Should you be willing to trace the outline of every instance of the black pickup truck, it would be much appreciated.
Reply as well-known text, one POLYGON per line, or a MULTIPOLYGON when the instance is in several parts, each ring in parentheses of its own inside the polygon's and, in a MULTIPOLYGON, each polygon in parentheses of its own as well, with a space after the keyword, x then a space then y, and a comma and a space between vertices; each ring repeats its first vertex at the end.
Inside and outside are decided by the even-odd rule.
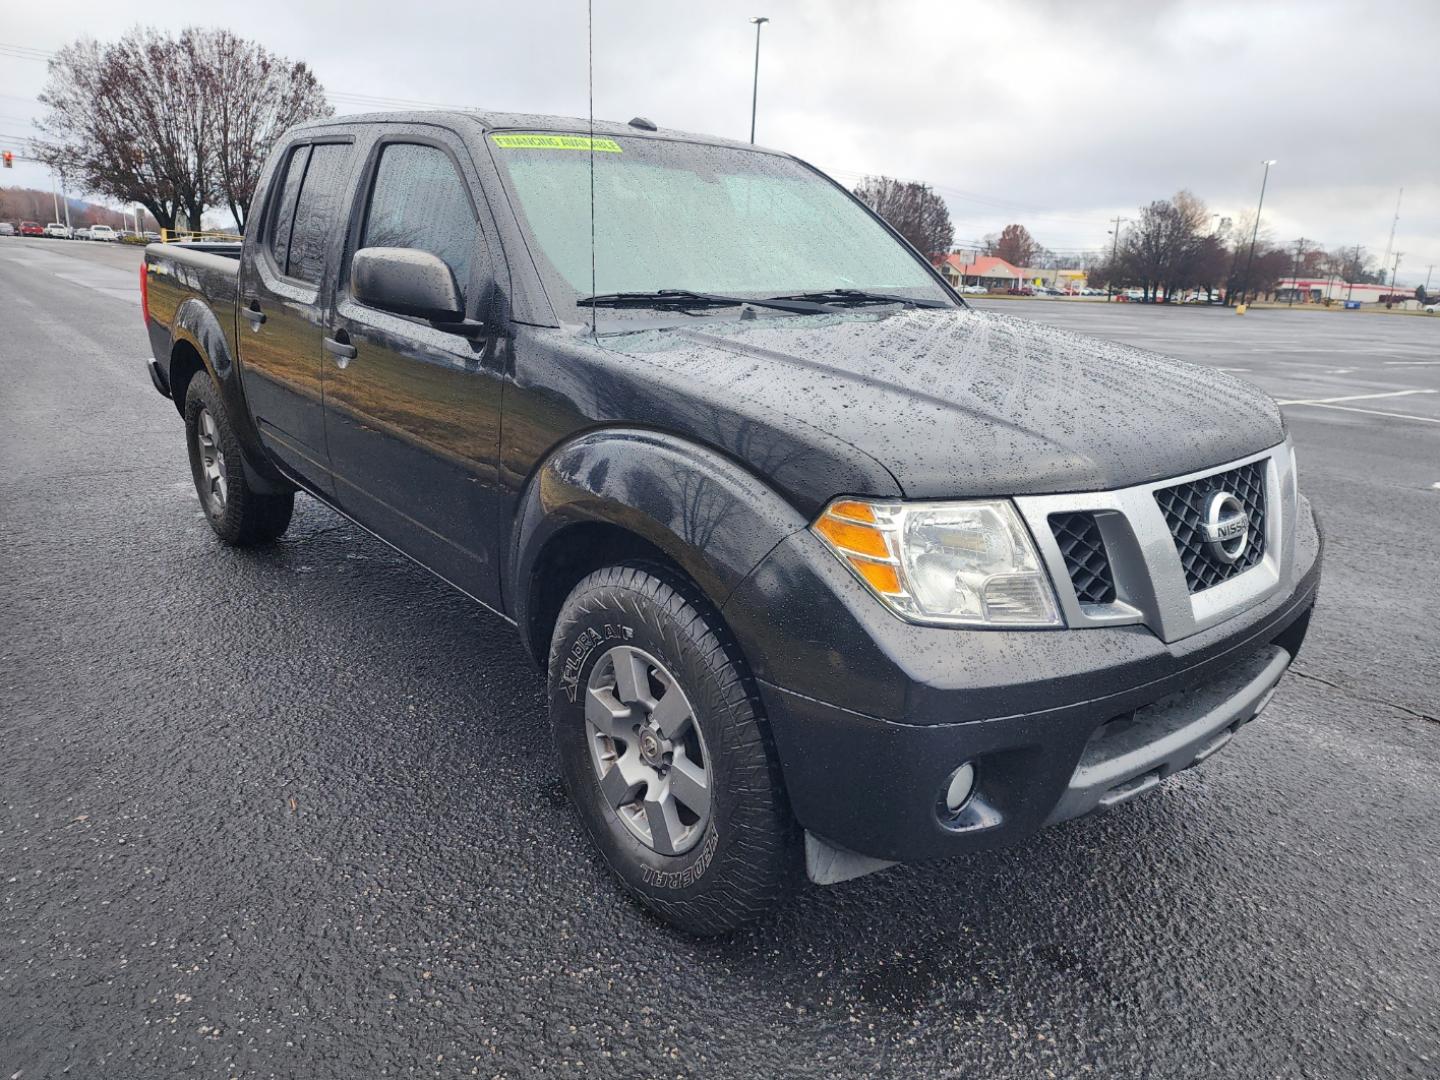
POLYGON ((829 884, 898 862, 965 854, 1127 800, 1210 755, 1262 709, 1302 643, 1318 587, 1322 545, 1278 407, 1262 392, 1226 374, 968 308, 923 258, 843 188, 792 156, 634 122, 597 124, 526 115, 427 113, 336 118, 290 131, 269 161, 243 245, 151 244, 141 274, 153 381, 184 418, 194 481, 215 533, 231 545, 272 542, 286 530, 297 490, 311 494, 509 621, 547 672, 557 765, 583 822, 616 875, 662 917, 695 933, 719 933, 763 911, 803 874, 829 884))

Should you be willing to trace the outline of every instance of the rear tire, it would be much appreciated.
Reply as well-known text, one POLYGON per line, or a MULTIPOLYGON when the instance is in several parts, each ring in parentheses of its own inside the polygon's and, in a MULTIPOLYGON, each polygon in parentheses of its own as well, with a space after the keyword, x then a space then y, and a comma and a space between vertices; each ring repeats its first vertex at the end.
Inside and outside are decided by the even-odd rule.
POLYGON ((683 577, 653 563, 627 563, 594 572, 579 583, 563 605, 553 634, 549 662, 550 711, 555 745, 565 786, 585 825, 612 870, 643 903, 671 925, 697 936, 720 935, 767 912, 800 877, 800 834, 785 797, 779 767, 750 677, 723 621, 683 577))
POLYGON ((185 399, 185 425, 192 474, 201 506, 218 538, 232 546, 250 546, 274 541, 287 530, 293 511, 294 491, 275 494, 255 491, 246 479, 240 445, 218 392, 207 373, 202 371, 188 384, 185 399))

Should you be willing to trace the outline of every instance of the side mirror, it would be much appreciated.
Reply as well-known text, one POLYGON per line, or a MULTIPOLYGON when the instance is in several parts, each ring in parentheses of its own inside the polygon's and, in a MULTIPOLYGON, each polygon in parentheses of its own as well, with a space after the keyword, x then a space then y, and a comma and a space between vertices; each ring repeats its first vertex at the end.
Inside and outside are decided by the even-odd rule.
POLYGON ((464 323, 464 309, 459 288, 450 267, 436 255, 422 250, 405 248, 371 247, 357 251, 351 260, 351 293, 358 301, 373 308, 441 323, 464 323))

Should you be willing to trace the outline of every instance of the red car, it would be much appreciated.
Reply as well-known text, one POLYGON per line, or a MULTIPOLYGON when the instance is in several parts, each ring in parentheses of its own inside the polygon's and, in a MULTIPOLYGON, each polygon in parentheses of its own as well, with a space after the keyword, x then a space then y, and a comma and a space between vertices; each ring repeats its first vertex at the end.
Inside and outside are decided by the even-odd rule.
POLYGON ((38 223, 30 221, 26 221, 21 223, 19 232, 21 236, 32 236, 39 237, 44 235, 44 228, 38 223))

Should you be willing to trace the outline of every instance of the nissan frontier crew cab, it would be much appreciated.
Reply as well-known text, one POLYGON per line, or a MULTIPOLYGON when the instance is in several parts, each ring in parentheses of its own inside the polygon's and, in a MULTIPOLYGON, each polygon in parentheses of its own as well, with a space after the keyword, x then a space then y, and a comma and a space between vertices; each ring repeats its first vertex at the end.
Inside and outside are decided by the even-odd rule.
POLYGON ((964 855, 1130 799, 1213 754, 1263 708, 1303 642, 1319 581, 1322 544, 1276 403, 1231 375, 967 307, 921 256, 843 188, 793 156, 634 122, 595 124, 539 116, 440 112, 334 118, 290 131, 266 167, 243 244, 151 244, 141 274, 154 385, 183 416, 194 483, 213 530, 229 545, 265 544, 285 533, 296 491, 308 492, 510 622, 547 672, 556 762, 580 819, 616 876, 661 917, 693 933, 720 933, 766 910, 802 874, 829 884, 901 861, 964 855))

